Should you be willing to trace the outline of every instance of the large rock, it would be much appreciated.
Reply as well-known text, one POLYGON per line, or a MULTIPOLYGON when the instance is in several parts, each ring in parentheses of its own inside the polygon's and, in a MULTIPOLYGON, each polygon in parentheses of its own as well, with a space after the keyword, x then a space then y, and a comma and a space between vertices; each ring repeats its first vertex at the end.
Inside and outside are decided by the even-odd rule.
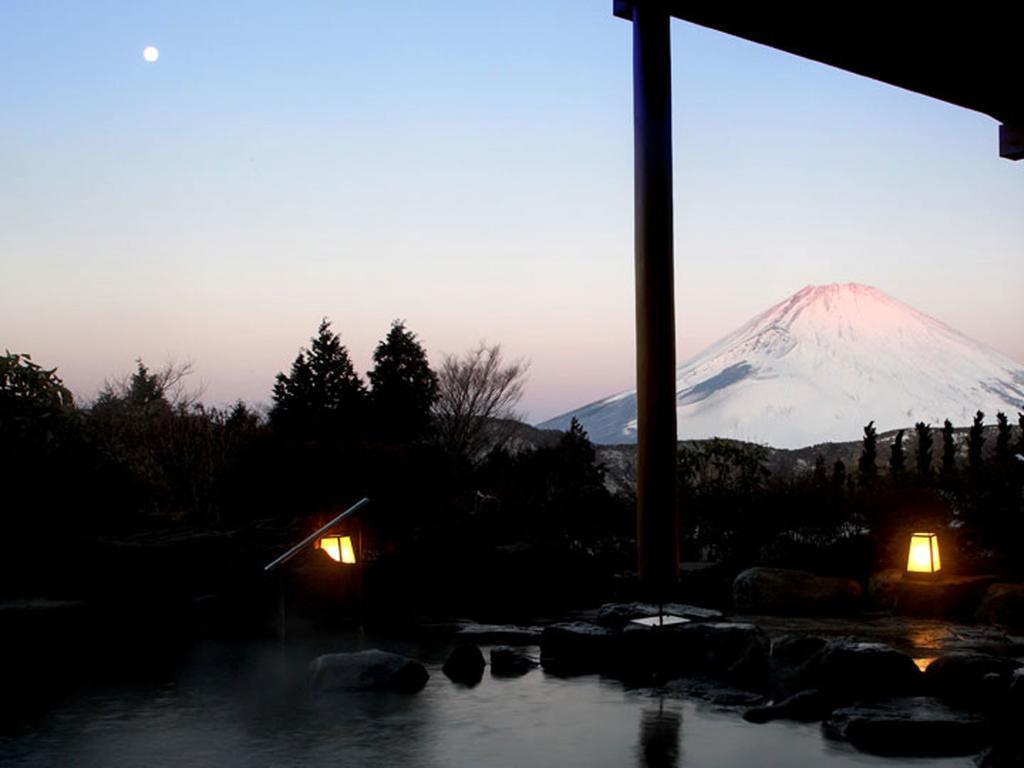
POLYGON ((504 677, 516 677, 527 673, 537 665, 536 661, 521 650, 508 646, 494 646, 490 652, 491 673, 495 676, 504 677))
POLYGON ((456 631, 455 636, 458 641, 482 644, 527 645, 534 645, 540 642, 542 631, 537 627, 527 627, 511 625, 500 625, 464 623, 456 631))
POLYGON ((841 638, 829 640, 816 636, 794 634, 780 636, 773 641, 771 649, 771 674, 772 690, 778 700, 802 691, 818 688, 834 704, 848 703, 860 699, 912 695, 922 692, 923 684, 922 673, 910 657, 884 644, 841 638))
POLYGON ((818 576, 806 572, 773 568, 754 567, 740 573, 733 582, 733 605, 737 612, 749 614, 796 615, 845 615, 861 608, 862 589, 859 583, 852 579, 818 576))
POLYGON ((443 666, 442 670, 447 677, 454 682, 470 685, 474 685, 480 682, 486 662, 478 646, 467 643, 458 645, 452 650, 443 666))
POLYGON ((1024 584, 996 583, 988 587, 981 600, 976 613, 977 618, 988 623, 998 625, 1015 632, 1024 632, 1024 584))
POLYGON ((772 690, 776 698, 783 699, 805 690, 815 688, 820 685, 820 675, 821 659, 828 643, 824 638, 812 635, 790 634, 774 638, 771 644, 770 658, 772 690))
POLYGON ((752 624, 737 622, 713 622, 683 625, 676 632, 679 638, 679 660, 689 673, 704 674, 723 678, 732 682, 753 687, 764 687, 769 679, 769 666, 770 643, 768 636, 759 628, 752 624))
POLYGON ((998 743, 986 751, 976 759, 976 765, 980 768, 1020 768, 1024 763, 1024 741, 1014 740, 998 743))
POLYGON ((891 612, 897 607, 899 592, 899 586, 904 577, 905 571, 898 569, 888 569, 871 574, 869 578, 867 589, 867 602, 870 610, 891 612))
POLYGON ((755 723, 763 723, 782 719, 803 722, 811 722, 823 720, 831 711, 832 707, 828 697, 818 690, 813 689, 799 692, 777 703, 766 706, 757 707, 747 710, 744 714, 744 720, 755 723))
POLYGON ((1024 720, 1024 666, 1016 670, 1010 675, 1006 692, 995 712, 995 723, 996 733, 993 746, 977 761, 980 768, 1020 768, 1024 763, 1024 739, 1021 738, 1020 725, 1024 720))
POLYGON ((972 618, 983 596, 995 579, 990 576, 941 576, 935 579, 904 578, 898 584, 897 612, 904 615, 937 618, 949 620, 968 620, 972 618))
POLYGON ((374 649, 359 652, 322 655, 312 661, 309 667, 307 678, 311 687, 317 691, 352 691, 385 690, 412 692, 420 690, 427 682, 429 675, 424 666, 416 660, 397 654, 374 649))
POLYGON ((1024 717, 1024 668, 1019 668, 1011 675, 1008 691, 1007 704, 1009 711, 1024 717))
POLYGON ((954 710, 934 699, 926 697, 913 697, 869 705, 861 705, 834 710, 825 725, 825 731, 830 737, 847 741, 860 750, 882 755, 895 756, 936 757, 970 755, 978 752, 989 743, 991 732, 987 720, 979 715, 954 710))
POLYGON ((686 675, 696 675, 715 678, 751 688, 765 688, 769 677, 769 641, 767 635, 753 624, 733 622, 704 622, 661 627, 627 626, 617 638, 614 673, 635 684, 644 684, 686 675))
POLYGON ((923 686, 923 674, 910 657, 882 643, 864 642, 842 639, 830 642, 822 652, 813 675, 818 687, 834 701, 839 702, 895 696, 906 696, 921 693, 923 686))
POLYGON ((924 674, 929 691, 934 695, 972 705, 999 704, 996 700, 1010 689, 1011 675, 1023 665, 1015 659, 965 651, 954 651, 935 659, 928 667, 924 674))
POLYGON ((586 674, 606 669, 613 665, 613 652, 615 648, 615 634, 612 630, 592 623, 579 621, 556 623, 545 627, 541 636, 541 663, 545 668, 557 674, 586 674))
MULTIPOLYGON (((617 629, 622 628, 634 619, 659 615, 659 606, 653 603, 637 602, 630 603, 610 603, 600 606, 595 621, 600 625, 617 629)), ((720 620, 723 615, 718 610, 677 603, 668 603, 660 606, 660 612, 685 618, 691 621, 707 621, 720 620)))

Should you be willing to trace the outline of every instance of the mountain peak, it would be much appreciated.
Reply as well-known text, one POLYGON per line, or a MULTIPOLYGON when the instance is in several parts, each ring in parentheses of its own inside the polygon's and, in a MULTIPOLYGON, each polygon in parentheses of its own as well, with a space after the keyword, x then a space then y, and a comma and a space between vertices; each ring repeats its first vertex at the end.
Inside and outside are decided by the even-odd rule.
MULTIPOLYGON (((749 321, 677 368, 677 421, 680 440, 721 436, 793 448, 821 442, 855 440, 866 422, 874 420, 880 431, 909 427, 918 421, 940 425, 945 418, 966 425, 978 408, 988 413, 1024 408, 1024 367, 872 286, 858 283, 838 283, 822 285, 808 285, 749 321)), ((636 417, 635 390, 615 395, 543 423, 543 428, 564 428, 575 415, 596 443, 618 443, 635 441, 636 417)))

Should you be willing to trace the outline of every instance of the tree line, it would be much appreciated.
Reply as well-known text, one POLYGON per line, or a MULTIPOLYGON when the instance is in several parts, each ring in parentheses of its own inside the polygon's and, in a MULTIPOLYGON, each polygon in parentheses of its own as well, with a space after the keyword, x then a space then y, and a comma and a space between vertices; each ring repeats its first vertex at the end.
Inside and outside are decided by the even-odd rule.
POLYGON ((15 571, 20 557, 37 557, 23 545, 58 530, 70 548, 91 537, 149 537, 162 532, 211 530, 262 532, 283 542, 365 494, 373 500, 364 515, 380 553, 428 553, 445 546, 452 564, 464 553, 527 542, 594 552, 594 541, 612 528, 629 531, 631 517, 604 489, 602 470, 584 430, 576 423, 564 438, 536 447, 516 442, 517 411, 528 368, 526 361, 505 359, 500 345, 481 343, 463 353, 445 355, 434 369, 419 338, 398 319, 373 351, 373 365, 363 378, 355 369, 347 349, 327 318, 275 379, 268 409, 238 401, 228 407, 210 407, 186 386, 192 366, 169 364, 155 371, 139 359, 133 372, 107 382, 91 403, 78 404, 55 370, 41 367, 27 355, 8 352, 0 358, 0 463, 7 477, 4 521, 6 566, 15 571))
POLYGON ((851 470, 841 458, 829 465, 820 451, 811 472, 790 477, 772 477, 767 447, 720 439, 680 445, 677 462, 684 556, 694 559, 723 559, 737 564, 764 563, 783 565, 801 564, 813 570, 862 573, 883 563, 899 568, 904 540, 912 528, 931 527, 953 544, 951 562, 962 571, 993 569, 1020 570, 1014 543, 1024 537, 1024 414, 1019 414, 1016 430, 1005 413, 997 414, 994 428, 984 426, 985 414, 978 410, 969 428, 957 430, 948 419, 938 431, 925 422, 916 423, 909 441, 906 430, 898 430, 880 456, 879 436, 872 420, 864 427, 859 454, 851 470))

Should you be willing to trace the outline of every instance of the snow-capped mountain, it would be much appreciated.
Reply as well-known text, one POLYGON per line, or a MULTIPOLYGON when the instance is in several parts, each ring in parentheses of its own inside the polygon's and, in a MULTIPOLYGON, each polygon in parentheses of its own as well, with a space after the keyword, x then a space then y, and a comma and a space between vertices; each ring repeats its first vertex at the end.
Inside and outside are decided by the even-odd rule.
MULTIPOLYGON (((957 426, 969 424, 978 408, 992 421, 997 411, 1005 411, 1015 421, 1015 410, 1024 410, 1024 366, 872 287, 853 283, 808 286, 677 367, 677 420, 679 440, 721 436, 792 449, 823 442, 856 440, 867 422, 873 419, 879 431, 909 427, 920 420, 938 427, 947 417, 957 426)), ((573 415, 580 421, 594 442, 614 444, 636 441, 636 398, 635 389, 603 399, 542 423, 541 428, 566 429, 573 415)))

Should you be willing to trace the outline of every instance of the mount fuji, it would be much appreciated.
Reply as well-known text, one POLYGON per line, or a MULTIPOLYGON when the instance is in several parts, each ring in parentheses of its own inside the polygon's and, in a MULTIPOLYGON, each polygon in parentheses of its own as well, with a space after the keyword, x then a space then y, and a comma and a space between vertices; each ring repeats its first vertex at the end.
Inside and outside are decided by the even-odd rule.
MULTIPOLYGON (((879 432, 913 426, 918 420, 940 427, 945 418, 960 426, 969 424, 979 408, 992 420, 998 410, 1012 414, 1024 406, 1024 366, 870 286, 852 283, 805 287, 677 367, 677 423, 679 439, 699 439, 718 436, 788 448, 859 439, 864 425, 873 419, 879 432)), ((595 402, 539 424, 539 428, 566 429, 575 416, 597 444, 636 442, 636 393, 634 389, 595 402)))

